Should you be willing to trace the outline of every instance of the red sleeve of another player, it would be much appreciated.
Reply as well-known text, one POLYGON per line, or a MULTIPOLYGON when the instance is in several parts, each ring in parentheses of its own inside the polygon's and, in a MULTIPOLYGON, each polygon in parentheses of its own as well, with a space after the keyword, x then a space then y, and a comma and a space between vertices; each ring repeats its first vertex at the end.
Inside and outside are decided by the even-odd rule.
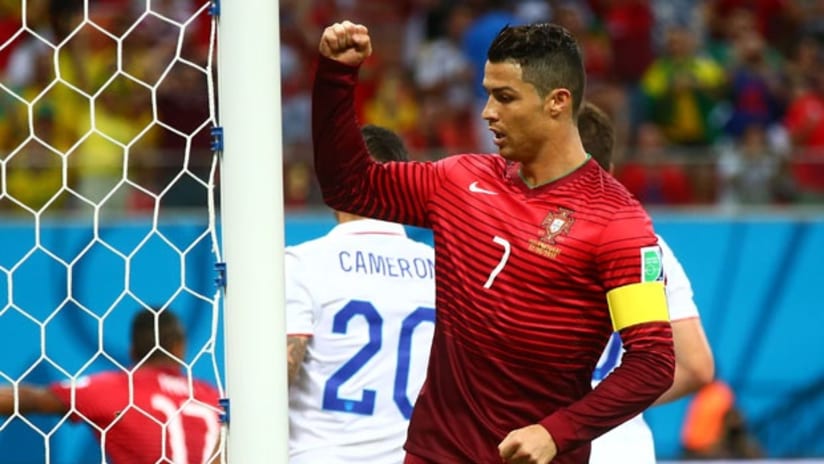
POLYGON ((617 214, 608 228, 600 245, 598 262, 601 279, 607 291, 617 293, 622 301, 614 304, 626 313, 612 319, 620 330, 625 350, 621 365, 601 382, 597 388, 580 400, 541 421, 553 437, 560 453, 584 444, 640 413, 656 400, 672 384, 674 369, 674 356, 671 328, 666 316, 666 307, 649 308, 644 306, 649 301, 658 306, 665 303, 663 284, 657 280, 663 278, 663 270, 660 266, 660 251, 648 217, 639 206, 617 214), (663 310, 663 317, 646 316, 659 314, 663 310), (645 298, 651 294, 653 298, 645 298))
POLYGON ((128 394, 128 385, 121 380, 126 378, 124 373, 107 372, 89 376, 81 377, 76 380, 74 388, 74 404, 72 398, 72 385, 67 381, 51 384, 50 389, 67 407, 71 408, 70 420, 75 422, 82 421, 89 421, 101 427, 107 427, 120 411, 124 410, 129 405, 128 394))

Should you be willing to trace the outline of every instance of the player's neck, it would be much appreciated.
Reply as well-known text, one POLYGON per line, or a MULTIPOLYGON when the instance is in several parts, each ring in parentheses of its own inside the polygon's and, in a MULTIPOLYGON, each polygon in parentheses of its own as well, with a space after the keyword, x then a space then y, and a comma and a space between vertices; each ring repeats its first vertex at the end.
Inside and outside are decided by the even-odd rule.
POLYGON ((568 140, 558 141, 551 141, 547 143, 546 148, 533 159, 522 163, 518 174, 528 187, 533 188, 539 187, 559 179, 568 175, 583 166, 590 158, 581 144, 577 131, 568 140))
POLYGON ((335 211, 335 216, 339 224, 359 220, 365 219, 364 217, 357 215, 349 213, 339 211, 335 211))
POLYGON ((577 127, 570 119, 562 121, 554 121, 545 133, 549 136, 544 139, 536 154, 530 159, 522 160, 519 174, 521 178, 529 188, 536 188, 562 178, 579 168, 588 160, 588 156, 583 147, 577 127))
POLYGON ((162 357, 151 358, 141 365, 142 367, 158 369, 169 370, 180 370, 182 367, 180 363, 174 359, 169 357, 164 356, 162 357))

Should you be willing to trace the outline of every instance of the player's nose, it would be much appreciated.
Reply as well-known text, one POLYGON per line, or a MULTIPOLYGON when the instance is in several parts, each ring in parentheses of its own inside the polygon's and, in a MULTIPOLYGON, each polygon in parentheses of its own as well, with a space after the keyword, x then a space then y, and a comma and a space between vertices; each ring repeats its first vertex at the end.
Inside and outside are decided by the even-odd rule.
POLYGON ((491 95, 487 100, 487 101, 482 111, 482 115, 481 115, 484 120, 492 122, 497 120, 498 116, 497 112, 494 107, 494 103, 491 95))

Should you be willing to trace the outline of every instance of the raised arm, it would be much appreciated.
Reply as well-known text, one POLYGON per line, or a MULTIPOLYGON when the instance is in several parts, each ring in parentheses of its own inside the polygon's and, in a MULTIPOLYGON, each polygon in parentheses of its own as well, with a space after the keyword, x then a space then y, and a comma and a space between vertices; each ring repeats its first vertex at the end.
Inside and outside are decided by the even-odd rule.
POLYGON ((315 170, 326 204, 337 210, 374 218, 426 227, 426 204, 438 183, 439 165, 431 163, 378 163, 372 160, 365 145, 355 113, 354 96, 359 66, 371 53, 372 47, 366 27, 345 21, 326 28, 319 44, 320 56, 312 94, 312 123, 315 170))
POLYGON ((70 409, 48 388, 21 384, 17 386, 17 407, 15 407, 15 389, 12 387, 4 387, 0 388, 0 415, 12 415, 16 412, 23 413, 64 414, 70 409))

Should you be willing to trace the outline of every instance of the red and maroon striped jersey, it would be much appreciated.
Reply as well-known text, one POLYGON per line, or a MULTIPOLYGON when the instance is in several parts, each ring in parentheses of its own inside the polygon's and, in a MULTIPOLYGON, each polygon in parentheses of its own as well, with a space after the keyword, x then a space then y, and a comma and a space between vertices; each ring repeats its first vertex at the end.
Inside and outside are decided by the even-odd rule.
POLYGON ((674 364, 670 326, 665 321, 639 324, 620 331, 627 350, 623 364, 593 392, 590 385, 592 372, 612 331, 605 291, 643 281, 641 249, 658 243, 647 214, 628 192, 592 160, 557 181, 530 190, 518 175, 518 166, 496 155, 456 155, 434 163, 415 162, 378 164, 370 161, 351 104, 358 70, 321 57, 313 94, 313 128, 316 170, 326 202, 333 208, 376 218, 433 228, 436 253, 436 327, 426 379, 411 419, 406 448, 409 453, 436 463, 470 462, 499 463, 497 445, 510 431, 539 422, 550 431, 560 451, 553 463, 587 463, 590 440, 642 411, 670 386, 674 364))
POLYGON ((100 437, 106 454, 113 464, 204 463, 212 456, 220 435, 218 408, 219 392, 207 383, 197 380, 191 382, 176 368, 144 366, 135 370, 131 380, 125 371, 103 372, 78 379, 74 387, 68 382, 55 383, 49 388, 71 411, 70 420, 77 422, 84 422, 93 427, 96 435, 100 437))

